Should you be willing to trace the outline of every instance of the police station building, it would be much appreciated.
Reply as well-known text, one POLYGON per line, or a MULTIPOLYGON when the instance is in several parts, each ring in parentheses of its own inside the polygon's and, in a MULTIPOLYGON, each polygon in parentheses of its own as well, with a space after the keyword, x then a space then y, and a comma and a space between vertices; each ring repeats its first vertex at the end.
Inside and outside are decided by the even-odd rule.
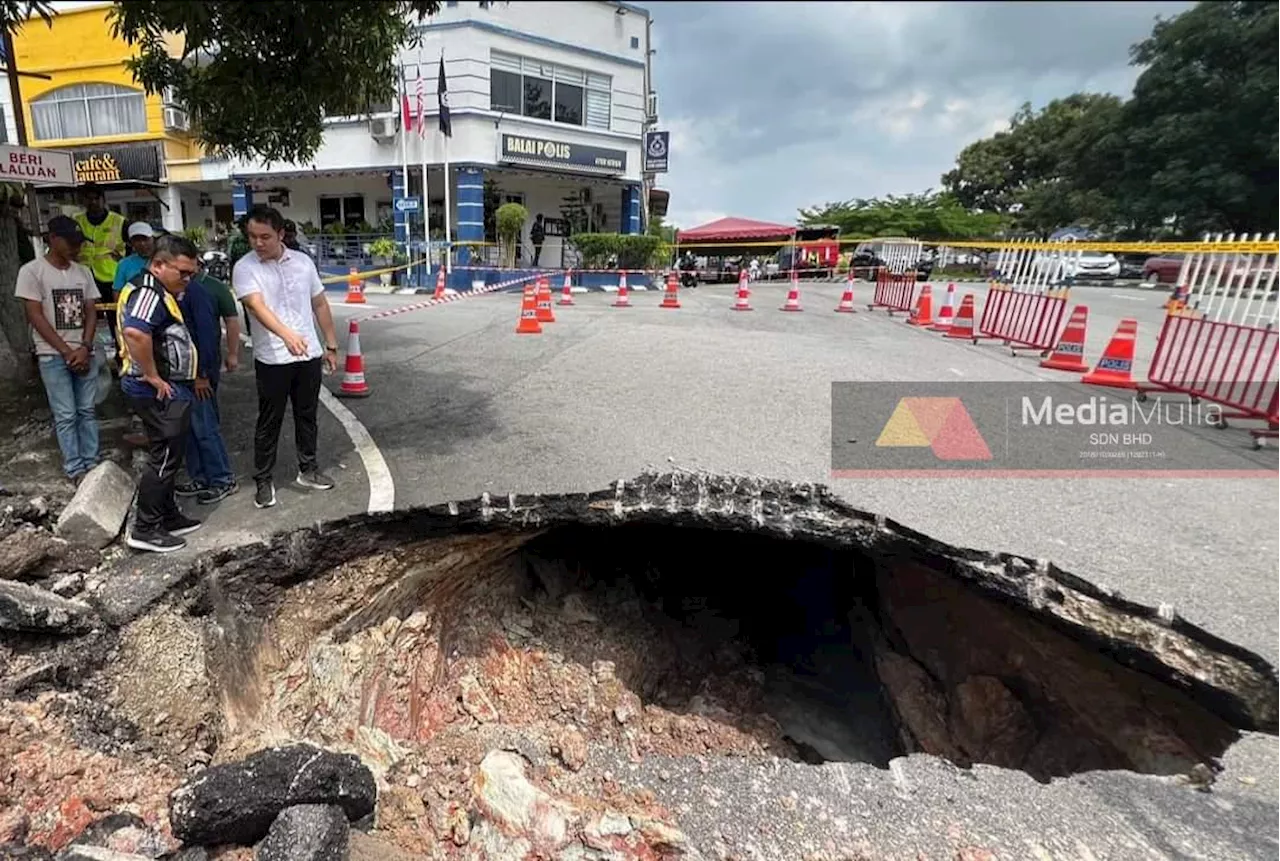
POLYGON ((426 116, 414 116, 402 150, 402 110, 395 104, 376 106, 371 117, 332 117, 312 165, 291 165, 206 161, 201 192, 211 208, 237 216, 256 202, 269 202, 308 231, 335 232, 334 223, 411 240, 416 257, 423 253, 422 191, 425 162, 429 226, 434 250, 443 247, 447 196, 455 265, 496 263, 495 211, 502 203, 519 202, 529 211, 516 263, 531 266, 534 249, 530 234, 539 215, 545 236, 538 261, 540 267, 572 266, 574 257, 562 239, 570 231, 643 233, 654 175, 644 173, 642 143, 656 123, 657 103, 650 76, 650 15, 643 8, 618 2, 458 2, 443 3, 439 14, 421 24, 421 46, 401 52, 410 112, 416 115, 420 89, 426 116), (447 140, 438 125, 437 80, 443 55, 452 134, 447 140))

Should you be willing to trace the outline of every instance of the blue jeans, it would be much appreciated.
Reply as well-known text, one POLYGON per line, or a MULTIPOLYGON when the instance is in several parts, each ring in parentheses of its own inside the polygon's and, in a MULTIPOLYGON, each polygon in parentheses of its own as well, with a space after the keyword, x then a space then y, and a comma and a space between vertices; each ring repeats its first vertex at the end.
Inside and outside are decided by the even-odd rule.
POLYGON ((97 463, 99 455, 99 429, 95 406, 96 400, 99 358, 95 352, 90 359, 91 366, 85 374, 78 374, 70 370, 62 356, 38 356, 39 369, 53 416, 56 436, 62 454, 65 473, 71 478, 85 473, 97 463))
POLYGON ((206 400, 193 400, 191 410, 190 431, 188 435, 186 450, 186 471, 191 480, 198 485, 205 487, 227 486, 233 483, 235 477, 220 429, 220 414, 217 401, 218 377, 211 379, 214 396, 206 400))

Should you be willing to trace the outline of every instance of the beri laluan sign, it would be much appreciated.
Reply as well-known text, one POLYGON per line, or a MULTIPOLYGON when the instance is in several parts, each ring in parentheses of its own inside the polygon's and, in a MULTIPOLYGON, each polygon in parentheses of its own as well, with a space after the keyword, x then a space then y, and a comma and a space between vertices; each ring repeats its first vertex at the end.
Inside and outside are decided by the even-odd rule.
POLYGON ((11 182, 38 185, 75 186, 76 182, 73 160, 69 153, 47 150, 41 150, 0 143, 0 182, 11 182))

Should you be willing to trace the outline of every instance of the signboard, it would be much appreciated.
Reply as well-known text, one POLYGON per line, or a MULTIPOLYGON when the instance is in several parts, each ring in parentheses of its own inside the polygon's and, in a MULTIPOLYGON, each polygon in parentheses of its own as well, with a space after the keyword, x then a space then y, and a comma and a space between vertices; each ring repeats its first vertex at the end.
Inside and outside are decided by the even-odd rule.
POLYGON ((543 222, 546 237, 567 237, 569 234, 569 225, 567 220, 562 218, 550 218, 544 217, 543 222))
POLYGON ((394 206, 396 211, 404 213, 409 212, 415 212, 419 211, 421 202, 419 198, 413 197, 407 198, 399 198, 394 201, 394 206))
POLYGON ((670 133, 666 131, 650 131, 645 133, 644 146, 643 173, 664 173, 668 171, 669 140, 670 133))
POLYGON ((618 173, 625 173, 627 153, 623 151, 579 144, 572 144, 543 138, 503 133, 501 137, 501 151, 500 156, 502 160, 551 166, 596 168, 618 173))
POLYGON ((74 159, 76 180, 81 183, 113 184, 135 182, 160 184, 160 165, 157 150, 154 145, 133 145, 127 146, 89 147, 72 149, 71 153, 74 159))
POLYGON ((76 184, 72 156, 66 152, 36 149, 4 144, 0 144, 0 182, 15 182, 36 185, 71 186, 76 184))

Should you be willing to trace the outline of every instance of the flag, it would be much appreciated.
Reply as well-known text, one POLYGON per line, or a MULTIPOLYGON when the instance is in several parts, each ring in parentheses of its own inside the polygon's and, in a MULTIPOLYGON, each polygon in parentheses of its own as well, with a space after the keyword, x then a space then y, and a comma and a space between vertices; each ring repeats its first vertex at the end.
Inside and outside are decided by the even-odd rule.
POLYGON ((416 102, 417 129, 420 137, 425 138, 426 133, 425 116, 425 95, 423 78, 421 72, 421 63, 417 65, 416 90, 415 98, 416 102))
POLYGON ((440 130, 446 137, 451 138, 452 134, 450 109, 448 100, 447 85, 444 61, 442 53, 439 64, 438 83, 439 123, 440 130))
POLYGON ((400 69, 400 74, 399 87, 402 128, 404 132, 412 131, 413 126, 413 120, 410 108, 408 92, 407 77, 405 67, 402 65, 400 69))

